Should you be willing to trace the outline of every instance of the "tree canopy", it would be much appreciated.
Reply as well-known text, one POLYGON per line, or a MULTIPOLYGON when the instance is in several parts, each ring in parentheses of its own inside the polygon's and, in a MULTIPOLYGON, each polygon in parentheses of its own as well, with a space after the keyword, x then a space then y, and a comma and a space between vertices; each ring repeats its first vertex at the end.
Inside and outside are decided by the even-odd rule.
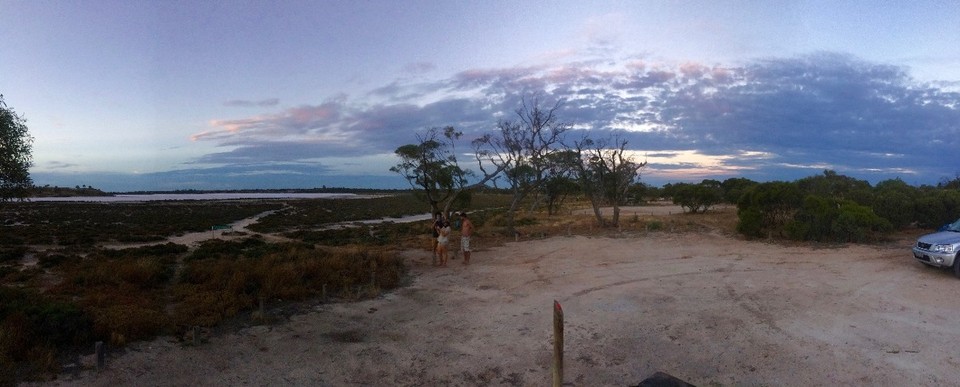
POLYGON ((25 118, 19 115, 5 103, 2 95, 0 95, 0 201, 8 201, 14 199, 21 199, 27 196, 32 185, 32 180, 29 174, 29 169, 32 165, 32 147, 33 139, 29 134, 25 118))

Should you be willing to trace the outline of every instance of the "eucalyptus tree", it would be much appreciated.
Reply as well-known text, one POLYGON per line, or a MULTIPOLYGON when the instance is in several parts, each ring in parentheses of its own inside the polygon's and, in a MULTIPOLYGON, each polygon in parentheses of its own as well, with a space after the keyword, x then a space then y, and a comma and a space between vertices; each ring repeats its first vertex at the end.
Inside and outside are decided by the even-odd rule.
POLYGON ((451 126, 441 128, 432 128, 423 133, 417 134, 417 143, 400 146, 394 152, 400 158, 400 162, 389 169, 403 176, 418 195, 422 195, 423 199, 430 205, 431 213, 442 212, 447 216, 452 205, 462 198, 464 191, 482 186, 499 174, 503 168, 488 171, 481 166, 483 174, 478 182, 470 184, 469 179, 476 176, 471 170, 461 167, 457 155, 456 144, 463 134, 451 126))
POLYGON ((25 119, 8 106, 0 94, 0 202, 26 198, 33 183, 28 171, 32 164, 32 147, 33 139, 29 134, 25 119))
POLYGON ((630 187, 640 177, 640 170, 646 166, 646 162, 637 162, 627 152, 627 141, 618 137, 596 140, 584 136, 581 140, 574 142, 573 150, 577 155, 576 173, 582 192, 589 198, 595 217, 601 226, 615 226, 619 225, 620 206, 626 197, 630 187), (613 216, 611 222, 607 223, 603 217, 600 207, 604 205, 610 205, 613 209, 613 216))
POLYGON ((511 204, 507 214, 507 228, 513 231, 515 214, 523 200, 533 194, 535 204, 540 200, 539 196, 553 167, 551 155, 562 150, 563 135, 570 129, 571 125, 558 117, 558 112, 564 102, 558 101, 550 107, 541 106, 538 96, 530 100, 523 98, 521 107, 515 110, 515 120, 499 120, 494 134, 488 133, 473 141, 474 150, 482 165, 486 163, 504 172, 503 177, 512 196, 511 204))
POLYGON ((550 167, 546 172, 542 191, 548 211, 548 215, 553 215, 557 213, 565 198, 570 194, 579 192, 579 187, 576 178, 577 153, 571 150, 563 150, 549 155, 548 160, 550 167))

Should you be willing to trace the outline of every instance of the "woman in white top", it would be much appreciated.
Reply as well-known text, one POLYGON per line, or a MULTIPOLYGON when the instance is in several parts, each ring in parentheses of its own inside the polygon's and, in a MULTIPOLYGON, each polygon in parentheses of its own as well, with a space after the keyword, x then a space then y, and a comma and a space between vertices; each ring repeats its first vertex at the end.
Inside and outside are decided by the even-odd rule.
POLYGON ((438 243, 437 246, 437 254, 439 258, 440 262, 440 266, 443 267, 447 265, 448 258, 448 254, 449 236, 451 232, 451 228, 449 222, 444 221, 443 227, 439 228, 438 232, 439 234, 437 238, 438 243))

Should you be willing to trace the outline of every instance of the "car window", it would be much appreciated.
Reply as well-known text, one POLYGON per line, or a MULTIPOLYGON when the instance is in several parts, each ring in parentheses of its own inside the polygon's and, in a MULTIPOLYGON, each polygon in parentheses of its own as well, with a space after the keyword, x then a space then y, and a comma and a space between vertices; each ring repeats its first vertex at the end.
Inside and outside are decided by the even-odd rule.
POLYGON ((946 231, 960 232, 960 220, 959 220, 955 222, 951 224, 950 224, 946 227, 946 231))

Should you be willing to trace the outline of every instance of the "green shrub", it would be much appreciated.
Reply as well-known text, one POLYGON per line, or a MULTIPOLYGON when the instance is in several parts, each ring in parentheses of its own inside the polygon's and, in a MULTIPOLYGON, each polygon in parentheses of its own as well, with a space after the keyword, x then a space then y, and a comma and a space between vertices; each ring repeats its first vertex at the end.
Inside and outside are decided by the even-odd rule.
POLYGON ((920 227, 931 228, 938 228, 943 225, 955 221, 960 215, 960 192, 953 190, 936 189, 923 191, 915 203, 915 220, 920 227))
POLYGON ((747 208, 738 210, 738 222, 736 228, 737 232, 747 237, 754 238, 759 238, 763 236, 763 216, 760 210, 755 208, 747 208))
POLYGON ((833 235, 841 242, 863 242, 872 239, 872 233, 889 231, 892 227, 888 221, 875 214, 871 208, 853 203, 847 203, 841 206, 839 215, 833 224, 833 235))
POLYGON ((809 195, 804 200, 803 206, 795 215, 793 220, 789 221, 786 228, 786 232, 789 237, 796 240, 803 240, 824 241, 829 239, 833 239, 833 223, 839 215, 839 204, 835 200, 813 195, 809 195))
POLYGON ((49 348, 66 347, 70 348, 91 342, 92 319, 77 304, 49 299, 35 292, 12 288, 0 287, 0 328, 0 354, 15 361, 26 361, 30 348, 39 347, 49 348))
POLYGON ((749 237, 759 237, 765 234, 769 236, 783 235, 786 225, 790 222, 802 204, 803 195, 795 183, 777 182, 770 182, 756 185, 743 194, 738 204, 738 232, 749 237))
POLYGON ((898 178, 897 179, 885 180, 880 182, 875 186, 874 193, 875 198, 871 205, 876 214, 886 219, 896 228, 902 228, 909 225, 916 219, 916 200, 920 195, 921 191, 898 178))
POLYGON ((647 222, 646 229, 649 231, 658 231, 663 230, 664 226, 662 222, 657 220, 653 220, 648 223, 647 222))
POLYGON ((667 190, 672 196, 673 203, 681 206, 685 212, 696 213, 704 213, 709 210, 713 206, 722 202, 724 193, 719 182, 712 180, 704 180, 698 184, 677 183, 667 190))

